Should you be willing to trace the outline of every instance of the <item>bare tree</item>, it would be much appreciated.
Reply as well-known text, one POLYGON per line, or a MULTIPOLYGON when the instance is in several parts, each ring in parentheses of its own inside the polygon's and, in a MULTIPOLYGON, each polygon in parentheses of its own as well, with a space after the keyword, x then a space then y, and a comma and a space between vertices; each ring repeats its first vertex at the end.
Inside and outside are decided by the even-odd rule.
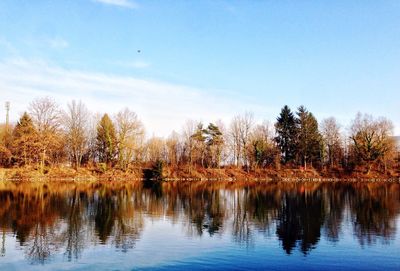
POLYGON ((61 124, 60 119, 61 121, 61 111, 58 104, 50 97, 45 97, 43 98, 38 98, 32 101, 29 107, 29 112, 36 127, 39 132, 46 131, 54 131, 52 132, 58 131, 61 124))
POLYGON ((219 129, 222 134, 222 138, 223 144, 221 144, 220 149, 220 155, 218 163, 219 165, 220 166, 228 163, 229 156, 229 147, 228 149, 229 143, 229 134, 225 125, 223 121, 221 120, 217 120, 216 123, 219 129))
POLYGON ((231 123, 229 132, 231 140, 231 145, 233 149, 233 154, 235 158, 235 162, 238 167, 242 164, 248 166, 248 158, 246 149, 249 143, 250 134, 253 126, 253 113, 247 112, 243 115, 238 115, 234 117, 231 123))
POLYGON ((161 160, 164 161, 166 160, 166 153, 167 153, 166 149, 165 142, 162 138, 158 137, 151 137, 147 142, 146 146, 147 160, 150 162, 156 162, 161 160))
POLYGON ((368 175, 374 163, 385 157, 386 154, 389 153, 394 146, 393 141, 393 123, 385 118, 375 119, 370 115, 358 113, 353 121, 350 129, 351 133, 351 137, 355 151, 361 163, 365 163, 368 169, 367 173, 368 175))
POLYGON ((59 162, 59 161, 63 155, 62 148, 63 148, 60 128, 61 124, 61 111, 57 103, 52 99, 48 97, 35 99, 30 105, 29 110, 30 114, 38 132, 39 139, 40 159, 40 168, 43 173, 44 167, 46 162, 49 163, 59 162))
POLYGON ((77 102, 74 100, 69 104, 67 106, 67 111, 63 115, 63 123, 65 131, 66 137, 66 148, 73 165, 77 170, 80 166, 84 155, 88 150, 89 134, 89 120, 90 114, 85 105, 81 101, 77 102))
POLYGON ((235 116, 233 120, 231 121, 229 129, 229 141, 232 152, 233 158, 233 163, 237 165, 239 168, 240 159, 240 155, 242 151, 241 147, 242 147, 241 143, 240 142, 240 121, 238 116, 235 116))
POLYGON ((116 122, 117 130, 118 152, 118 164, 122 169, 126 170, 129 164, 134 158, 140 148, 140 144, 142 143, 145 131, 142 122, 138 118, 135 112, 131 111, 127 108, 126 108, 119 112, 118 112, 115 118, 116 122))
POLYGON ((189 170, 191 173, 191 168, 193 163, 194 145, 194 140, 192 136, 195 133, 197 125, 198 122, 191 120, 187 120, 183 128, 182 134, 183 138, 182 137, 183 143, 183 153, 184 159, 189 165, 189 170))
POLYGON ((171 135, 167 138, 166 142, 167 154, 167 161, 171 166, 175 166, 179 164, 181 160, 182 154, 182 145, 178 134, 174 130, 171 135))
POLYGON ((243 159, 244 163, 248 168, 248 158, 247 154, 245 150, 246 150, 249 143, 250 136, 252 128, 254 124, 253 119, 253 114, 249 112, 246 112, 241 118, 240 133, 240 137, 241 143, 243 147, 243 159))
POLYGON ((97 150, 97 130, 98 122, 99 124, 101 118, 101 114, 97 112, 97 113, 91 115, 88 120, 87 142, 87 151, 84 155, 82 159, 83 161, 81 162, 96 162, 97 156, 96 152, 97 150))
POLYGON ((323 140, 325 148, 327 153, 328 163, 333 168, 336 163, 336 166, 339 162, 343 152, 341 132, 340 131, 340 125, 333 116, 329 118, 325 119, 321 123, 321 127, 320 127, 323 140))

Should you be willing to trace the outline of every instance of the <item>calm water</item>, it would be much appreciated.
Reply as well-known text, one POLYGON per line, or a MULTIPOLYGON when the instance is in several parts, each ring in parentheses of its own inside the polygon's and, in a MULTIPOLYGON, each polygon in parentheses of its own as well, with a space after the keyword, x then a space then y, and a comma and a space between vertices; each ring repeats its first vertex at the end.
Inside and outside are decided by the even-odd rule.
POLYGON ((182 270, 215 269, 322 270, 400 270, 400 183, 381 184, 373 183, 221 183, 197 182, 193 183, 164 183, 160 185, 149 185, 121 183, 81 184, 62 183, 56 184, 22 184, 0 183, 0 270, 132 270, 141 269, 158 270, 177 269, 182 270))

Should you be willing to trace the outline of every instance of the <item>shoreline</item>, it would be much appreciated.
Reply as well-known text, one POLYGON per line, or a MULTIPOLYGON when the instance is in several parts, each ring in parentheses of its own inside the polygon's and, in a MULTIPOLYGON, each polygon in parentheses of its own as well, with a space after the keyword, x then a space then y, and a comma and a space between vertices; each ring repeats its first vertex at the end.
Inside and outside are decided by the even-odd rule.
POLYGON ((154 182, 217 182, 233 182, 266 183, 279 183, 277 182, 286 183, 338 183, 342 182, 355 183, 359 182, 362 183, 400 183, 400 178, 338 178, 282 178, 278 179, 266 178, 248 178, 244 179, 228 178, 164 178, 161 180, 154 179, 136 178, 91 178, 91 179, 76 177, 78 178, 52 177, 48 177, 44 176, 39 178, 0 178, 1 183, 11 182, 16 183, 53 183, 57 182, 62 183, 98 183, 109 182, 130 183, 151 181, 154 182))
POLYGON ((203 181, 214 182, 236 182, 240 181, 257 182, 400 182, 400 176, 397 174, 384 174, 377 172, 372 172, 368 175, 360 172, 354 172, 351 174, 344 174, 344 172, 336 171, 332 173, 328 172, 319 172, 314 169, 304 170, 289 168, 279 170, 269 169, 259 169, 248 172, 243 169, 231 167, 216 169, 193 168, 189 170, 186 168, 178 168, 166 167, 163 171, 162 177, 154 178, 145 178, 144 172, 149 169, 144 167, 130 169, 129 171, 123 171, 115 169, 103 172, 99 172, 96 168, 81 168, 77 170, 67 167, 55 167, 53 168, 48 168, 45 174, 41 173, 37 170, 32 168, 0 168, 0 182, 7 182, 103 182, 107 181, 126 182, 137 182, 149 180, 155 181, 160 180, 167 182, 199 182, 203 181))

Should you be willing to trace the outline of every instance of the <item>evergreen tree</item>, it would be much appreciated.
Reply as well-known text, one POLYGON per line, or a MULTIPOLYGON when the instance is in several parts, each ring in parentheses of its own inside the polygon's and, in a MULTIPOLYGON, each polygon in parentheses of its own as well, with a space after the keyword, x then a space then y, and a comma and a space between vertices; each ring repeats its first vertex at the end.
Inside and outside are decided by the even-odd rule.
POLYGON ((36 129, 30 116, 25 112, 20 119, 15 127, 13 131, 12 142, 12 153, 14 158, 18 164, 22 165, 29 165, 31 162, 38 161, 38 134, 36 129))
POLYGON ((318 129, 318 123, 315 117, 304 106, 300 106, 298 109, 296 122, 298 135, 297 140, 297 145, 296 152, 299 163, 303 164, 305 169, 307 168, 307 161, 314 162, 320 156, 321 144, 321 136, 318 129))
POLYGON ((97 127, 97 139, 96 137, 97 145, 97 150, 99 161, 105 163, 109 164, 113 162, 115 158, 116 154, 116 149, 117 145, 116 138, 116 133, 114 125, 112 121, 109 117, 108 114, 104 114, 99 123, 97 127))
POLYGON ((199 123, 194 134, 190 137, 193 139, 194 143, 194 160, 200 161, 201 166, 204 167, 205 162, 206 150, 206 129, 203 128, 203 124, 199 123))
POLYGON ((277 119, 275 126, 277 135, 275 138, 275 140, 282 153, 282 158, 284 163, 287 163, 291 161, 295 158, 296 142, 297 133, 296 124, 295 118, 289 107, 286 104, 282 109, 280 115, 277 119))
POLYGON ((222 132, 220 131, 219 127, 212 123, 210 123, 205 131, 206 137, 206 143, 208 147, 209 157, 210 155, 211 165, 214 167, 219 167, 220 161, 221 160, 222 146, 224 143, 222 132))

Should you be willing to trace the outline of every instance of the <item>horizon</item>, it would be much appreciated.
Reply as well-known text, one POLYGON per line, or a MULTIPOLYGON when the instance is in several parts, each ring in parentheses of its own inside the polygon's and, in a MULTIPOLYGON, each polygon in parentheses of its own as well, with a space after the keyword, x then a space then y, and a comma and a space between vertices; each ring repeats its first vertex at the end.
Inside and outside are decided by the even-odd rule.
POLYGON ((398 65, 400 57, 399 1, 388 1, 383 4, 367 1, 360 4, 339 1, 334 3, 262 2, 218 1, 161 3, 153 1, 103 0, 81 0, 77 1, 38 1, 33 4, 28 1, 1 1, 0 6, 0 65, 1 121, 5 120, 4 102, 11 101, 10 120, 15 123, 33 99, 48 96, 52 97, 64 108, 72 99, 84 102, 92 113, 108 113, 112 115, 125 107, 135 112, 144 124, 148 135, 168 136, 173 130, 180 131, 186 120, 191 119, 206 123, 221 120, 228 125, 233 116, 248 111, 253 112, 256 122, 267 120, 274 124, 282 106, 286 104, 294 111, 301 105, 305 105, 319 121, 334 115, 345 129, 358 112, 385 117, 391 120, 395 127, 395 135, 400 135, 399 91, 400 79, 398 65))

